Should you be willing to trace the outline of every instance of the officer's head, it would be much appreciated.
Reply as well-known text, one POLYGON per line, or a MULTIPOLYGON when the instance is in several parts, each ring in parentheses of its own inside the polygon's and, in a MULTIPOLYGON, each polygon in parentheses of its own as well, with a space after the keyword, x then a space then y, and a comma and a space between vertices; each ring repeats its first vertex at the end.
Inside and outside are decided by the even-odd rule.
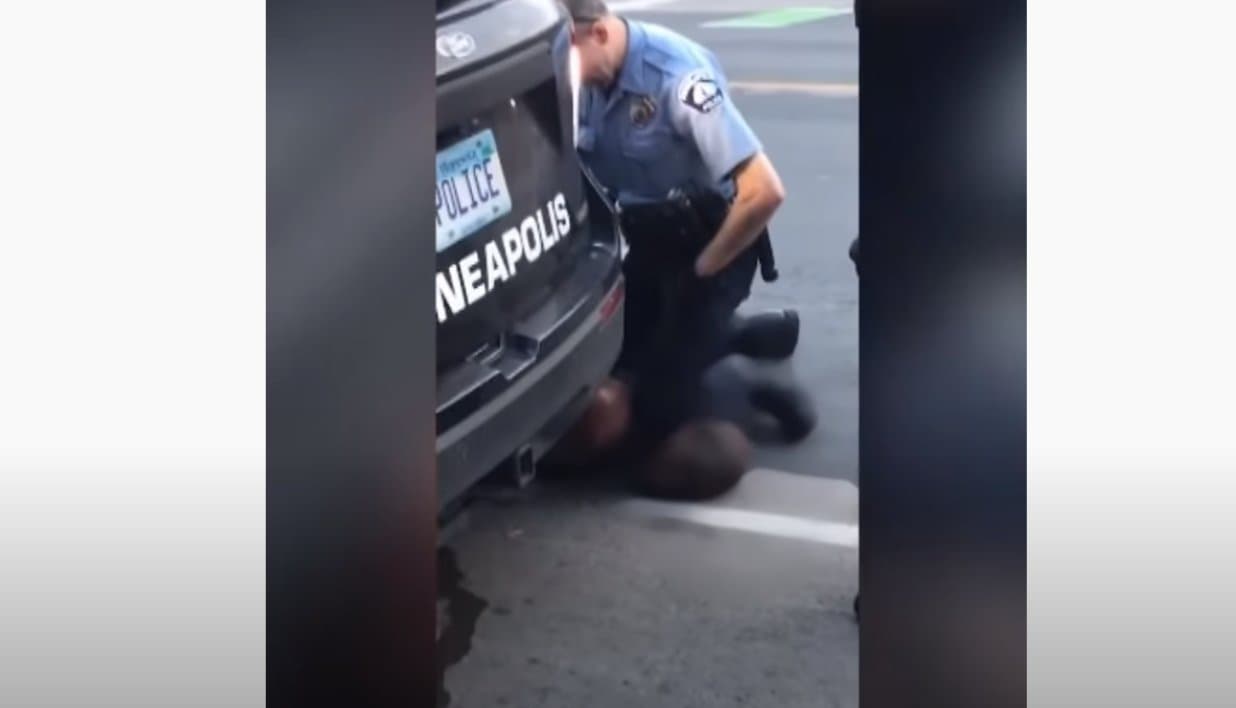
POLYGON ((626 28, 624 23, 609 10, 604 0, 561 0, 572 20, 572 44, 577 51, 580 63, 580 78, 584 84, 605 85, 611 84, 621 67, 626 51, 626 28))

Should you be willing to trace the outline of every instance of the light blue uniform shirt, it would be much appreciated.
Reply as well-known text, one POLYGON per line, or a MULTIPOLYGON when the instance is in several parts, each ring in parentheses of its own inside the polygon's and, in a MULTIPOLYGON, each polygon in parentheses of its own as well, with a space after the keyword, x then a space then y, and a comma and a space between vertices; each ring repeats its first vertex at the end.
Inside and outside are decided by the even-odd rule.
MULTIPOLYGON (((615 201, 629 204, 663 199, 675 188, 709 189, 733 197, 732 170, 762 150, 761 144, 731 99, 726 79, 714 54, 688 38, 656 25, 628 20, 629 34, 628 52, 618 77, 609 91, 585 85, 580 92, 578 154, 615 201)), ((560 40, 558 52, 566 50, 560 40)))

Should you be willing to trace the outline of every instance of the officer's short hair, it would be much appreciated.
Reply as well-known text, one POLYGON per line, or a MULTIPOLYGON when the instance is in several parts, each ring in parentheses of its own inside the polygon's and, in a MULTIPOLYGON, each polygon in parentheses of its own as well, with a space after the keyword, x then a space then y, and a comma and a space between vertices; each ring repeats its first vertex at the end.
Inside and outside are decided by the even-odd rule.
POLYGON ((611 13, 605 0, 560 0, 569 14, 573 22, 577 24, 587 24, 600 20, 611 13))

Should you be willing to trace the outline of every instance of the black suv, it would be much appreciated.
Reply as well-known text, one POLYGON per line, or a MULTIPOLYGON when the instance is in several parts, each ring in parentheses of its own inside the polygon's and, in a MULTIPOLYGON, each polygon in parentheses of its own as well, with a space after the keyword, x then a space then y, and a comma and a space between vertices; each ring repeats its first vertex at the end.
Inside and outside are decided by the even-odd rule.
POLYGON ((461 497, 475 482, 505 464, 524 475, 577 417, 597 384, 609 373, 621 345, 623 292, 619 234, 610 214, 582 177, 574 147, 574 93, 569 81, 557 79, 551 46, 567 19, 555 0, 438 0, 436 42, 437 110, 436 204, 437 430, 439 507, 444 508, 461 497))

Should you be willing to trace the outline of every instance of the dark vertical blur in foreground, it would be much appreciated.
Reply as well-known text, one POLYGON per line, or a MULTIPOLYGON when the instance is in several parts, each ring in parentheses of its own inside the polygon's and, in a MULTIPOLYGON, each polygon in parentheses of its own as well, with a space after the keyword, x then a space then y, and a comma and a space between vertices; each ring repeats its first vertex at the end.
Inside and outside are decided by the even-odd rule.
POLYGON ((433 704, 435 492, 434 479, 432 248, 430 195, 433 134, 432 4, 275 2, 268 4, 267 194, 268 696, 270 706, 420 706, 433 704))
POLYGON ((860 178, 863 275, 860 283, 862 608, 861 693, 863 706, 947 705, 956 708, 1025 705, 1026 380, 1025 1, 907 3, 888 0, 863 0, 860 9, 860 178))

